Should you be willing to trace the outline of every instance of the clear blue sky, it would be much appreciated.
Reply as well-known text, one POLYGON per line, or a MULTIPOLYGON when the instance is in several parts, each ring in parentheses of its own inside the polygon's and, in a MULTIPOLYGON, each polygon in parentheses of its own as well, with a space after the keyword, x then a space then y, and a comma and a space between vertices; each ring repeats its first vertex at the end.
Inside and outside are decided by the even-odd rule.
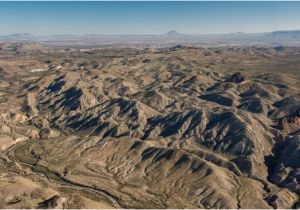
POLYGON ((3 35, 15 33, 28 33, 40 35, 53 34, 158 34, 165 33, 170 30, 176 30, 182 33, 193 34, 221 33, 240 32, 261 32, 277 30, 296 29, 300 29, 300 2, 0 2, 0 34, 3 35))

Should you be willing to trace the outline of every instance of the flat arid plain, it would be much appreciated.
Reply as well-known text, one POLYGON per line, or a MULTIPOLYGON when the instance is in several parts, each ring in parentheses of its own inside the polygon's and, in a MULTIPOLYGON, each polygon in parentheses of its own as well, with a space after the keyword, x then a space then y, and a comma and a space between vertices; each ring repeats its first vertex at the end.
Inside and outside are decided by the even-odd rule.
POLYGON ((235 208, 299 208, 300 178, 300 47, 286 46, 228 46, 192 47, 185 44, 151 48, 113 47, 108 48, 47 46, 34 42, 3 41, 0 46, 0 208, 7 208, 235 208))

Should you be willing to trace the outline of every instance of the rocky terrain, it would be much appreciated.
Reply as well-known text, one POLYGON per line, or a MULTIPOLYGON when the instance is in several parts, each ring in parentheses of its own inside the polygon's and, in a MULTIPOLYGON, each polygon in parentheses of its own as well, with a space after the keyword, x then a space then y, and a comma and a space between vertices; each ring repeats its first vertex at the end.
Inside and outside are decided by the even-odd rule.
POLYGON ((37 44, 29 43, 5 42, 0 45, 0 208, 265 208, 299 208, 300 189, 300 48, 282 46, 270 48, 252 46, 240 47, 198 48, 178 45, 168 48, 149 49, 117 48, 108 49, 46 48, 37 44))

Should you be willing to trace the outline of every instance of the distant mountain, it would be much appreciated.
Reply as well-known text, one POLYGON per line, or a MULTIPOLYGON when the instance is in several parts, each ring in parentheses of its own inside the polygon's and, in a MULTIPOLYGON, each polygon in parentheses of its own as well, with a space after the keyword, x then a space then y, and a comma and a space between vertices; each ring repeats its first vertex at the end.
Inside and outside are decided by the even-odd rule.
POLYGON ((163 34, 163 36, 168 37, 177 37, 184 36, 184 34, 182 34, 174 30, 172 30, 170 31, 165 34, 163 34))
POLYGON ((285 31, 275 31, 271 33, 272 36, 278 38, 288 38, 293 39, 300 38, 300 30, 287 30, 285 31))
POLYGON ((231 45, 267 45, 275 47, 276 46, 300 46, 300 30, 287 30, 259 33, 242 33, 242 32, 222 34, 213 34, 189 35, 180 33, 175 30, 159 35, 136 35, 132 34, 124 35, 100 35, 96 34, 88 35, 51 35, 37 36, 26 33, 13 34, 5 36, 0 36, 0 41, 23 41, 38 42, 42 44, 63 46, 86 45, 92 46, 95 45, 102 45, 139 46, 152 46, 175 45, 195 45, 208 46, 231 45))
POLYGON ((17 34, 12 34, 8 35, 0 36, 0 40, 16 41, 20 41, 33 40, 37 37, 28 33, 15 33, 17 34))
POLYGON ((13 37, 30 37, 34 36, 28 33, 18 33, 16 34, 11 34, 8 36, 13 37))

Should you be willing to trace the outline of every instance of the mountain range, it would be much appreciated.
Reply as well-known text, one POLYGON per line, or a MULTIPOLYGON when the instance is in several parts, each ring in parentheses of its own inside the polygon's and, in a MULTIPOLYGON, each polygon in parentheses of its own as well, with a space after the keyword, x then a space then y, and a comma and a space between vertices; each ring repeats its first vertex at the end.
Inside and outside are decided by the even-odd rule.
POLYGON ((197 35, 183 34, 173 30, 172 30, 164 34, 156 35, 136 35, 132 34, 124 35, 102 35, 98 34, 86 35, 34 35, 25 33, 0 36, 0 41, 23 41, 38 42, 50 45, 87 45, 104 44, 123 45, 125 44, 130 46, 135 44, 138 45, 153 45, 154 43, 159 45, 170 44, 179 44, 202 45, 207 45, 211 46, 220 45, 269 45, 278 46, 276 45, 296 46, 300 45, 300 30, 286 30, 269 32, 259 33, 242 33, 242 32, 223 34, 207 34, 197 35))

